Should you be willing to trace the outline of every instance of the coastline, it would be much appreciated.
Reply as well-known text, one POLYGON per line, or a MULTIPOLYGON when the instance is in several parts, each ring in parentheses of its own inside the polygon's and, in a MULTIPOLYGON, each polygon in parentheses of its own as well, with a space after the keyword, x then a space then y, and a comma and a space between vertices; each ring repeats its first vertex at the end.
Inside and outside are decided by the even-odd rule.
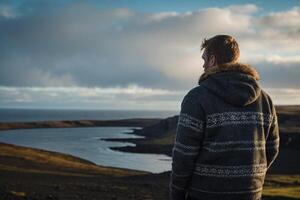
POLYGON ((156 199, 165 199, 168 187, 164 187, 168 179, 168 173, 156 174, 141 171, 118 168, 100 166, 86 160, 70 155, 55 152, 3 143, 0 143, 0 199, 6 200, 17 199, 35 200, 40 199, 66 200, 71 199, 146 199, 156 191, 156 199), (158 178, 161 181, 157 183, 158 178))
MULTIPOLYGON (((69 155, 13 145, 0 143, 0 199, 58 199, 62 200, 71 199, 161 199, 167 199, 168 195, 168 187, 170 172, 155 174, 133 170, 99 166, 86 160, 69 155)), ((136 144, 136 147, 115 147, 110 149, 127 152, 144 153, 156 153, 171 156, 171 149, 173 144, 178 116, 174 116, 163 119, 144 119, 110 120, 103 121, 95 120, 62 121, 19 123, 0 123, 0 130, 7 130, 19 128, 49 128, 115 126, 129 126, 142 127, 142 129, 133 129, 133 132, 127 133, 143 136, 145 138, 117 139, 105 139, 103 140, 129 142, 136 144)), ((300 174, 298 153, 300 153, 299 141, 300 135, 300 128, 298 124, 300 120, 300 106, 292 107, 280 106, 277 110, 280 124, 281 144, 281 156, 275 162, 270 172, 267 176, 264 191, 264 199, 295 199, 300 198, 300 174)))
POLYGON ((0 135, 2 130, 23 129, 47 128, 66 128, 87 127, 100 127, 98 126, 107 127, 117 126, 130 127, 143 127, 141 128, 155 124, 161 120, 163 119, 159 118, 130 118, 132 119, 110 120, 69 120, 49 121, 27 122, 0 122, 0 135))

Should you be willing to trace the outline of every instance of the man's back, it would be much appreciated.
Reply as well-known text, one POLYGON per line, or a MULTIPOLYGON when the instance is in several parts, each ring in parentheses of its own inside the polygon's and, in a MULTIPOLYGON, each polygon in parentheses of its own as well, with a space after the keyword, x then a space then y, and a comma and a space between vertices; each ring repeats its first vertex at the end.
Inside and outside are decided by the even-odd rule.
POLYGON ((259 86, 257 80, 259 79, 258 74, 255 69, 247 65, 236 64, 228 64, 210 68, 199 80, 199 85, 188 92, 182 103, 177 129, 176 139, 173 152, 172 175, 170 185, 171 199, 184 199, 186 194, 192 197, 206 200, 211 199, 259 199, 261 196, 262 188, 266 172, 278 153, 279 141, 279 136, 276 112, 271 99, 259 86))

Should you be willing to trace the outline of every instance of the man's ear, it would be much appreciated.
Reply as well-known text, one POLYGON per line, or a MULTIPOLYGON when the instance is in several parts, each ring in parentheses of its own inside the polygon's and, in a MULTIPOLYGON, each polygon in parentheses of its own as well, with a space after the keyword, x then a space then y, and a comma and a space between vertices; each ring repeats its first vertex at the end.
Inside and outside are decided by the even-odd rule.
POLYGON ((213 55, 211 55, 209 60, 209 64, 210 66, 214 66, 217 65, 216 57, 213 55))

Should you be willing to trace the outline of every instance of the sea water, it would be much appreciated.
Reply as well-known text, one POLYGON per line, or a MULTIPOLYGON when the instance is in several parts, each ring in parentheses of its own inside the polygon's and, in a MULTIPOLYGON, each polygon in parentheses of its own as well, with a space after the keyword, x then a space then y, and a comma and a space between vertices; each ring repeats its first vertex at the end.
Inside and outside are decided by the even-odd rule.
POLYGON ((29 122, 38 121, 61 120, 102 120, 117 119, 140 118, 164 118, 169 117, 174 115, 178 115, 179 111, 171 111, 159 110, 155 111, 149 110, 92 110, 58 109, 17 109, 13 108, 13 109, 0 108, 0 122, 29 122))
POLYGON ((136 127, 82 127, 80 128, 51 128, 29 129, 23 129, 0 131, 0 141, 2 142, 29 147, 33 147, 53 151, 69 154, 91 161, 99 165, 132 169, 146 171, 154 173, 158 173, 170 170, 171 168, 171 158, 165 155, 157 154, 152 154, 130 153, 111 150, 110 147, 134 146, 133 143, 118 142, 104 141, 103 138, 136 138, 141 137, 127 133, 132 131, 131 128, 138 128, 136 127))

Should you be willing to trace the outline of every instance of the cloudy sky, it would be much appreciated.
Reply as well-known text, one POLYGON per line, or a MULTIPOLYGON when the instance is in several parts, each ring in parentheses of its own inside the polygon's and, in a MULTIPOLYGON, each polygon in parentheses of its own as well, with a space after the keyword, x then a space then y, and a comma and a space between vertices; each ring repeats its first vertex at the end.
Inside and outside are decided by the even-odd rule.
POLYGON ((60 0, 0 0, 0 108, 68 108, 91 109, 178 110, 183 97, 189 90, 197 85, 198 78, 203 72, 200 45, 203 38, 221 34, 233 35, 240 44, 241 54, 240 62, 251 64, 257 69, 261 77, 260 85, 273 97, 275 104, 300 104, 300 8, 299 1, 286 1, 276 0, 268 4, 263 1, 186 1, 124 0, 82 1, 60 0))

